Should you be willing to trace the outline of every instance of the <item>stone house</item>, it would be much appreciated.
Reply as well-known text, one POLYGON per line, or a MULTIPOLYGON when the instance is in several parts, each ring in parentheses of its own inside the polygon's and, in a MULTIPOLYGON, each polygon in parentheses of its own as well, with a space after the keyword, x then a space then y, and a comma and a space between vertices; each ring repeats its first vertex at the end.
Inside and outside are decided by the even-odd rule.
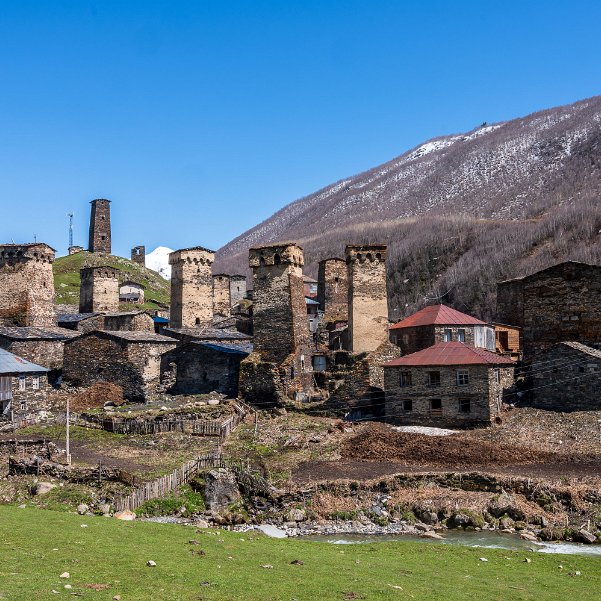
POLYGON ((144 286, 132 280, 126 280, 119 286, 119 302, 121 303, 144 304, 145 298, 144 286))
POLYGON ((531 382, 532 404, 536 407, 543 409, 566 412, 575 411, 601 411, 601 350, 573 341, 567 341, 559 343, 540 353, 532 363, 530 368, 531 382))
POLYGON ((565 341, 576 341, 586 345, 601 342, 601 266, 573 261, 566 261, 530 275, 497 283, 497 321, 521 328, 524 359, 528 363, 555 344, 565 341))
POLYGON ((55 294, 52 264, 55 258, 55 250, 43 242, 32 244, 0 244, 0 325, 13 326, 51 327, 56 325, 56 320, 54 304, 55 294))
POLYGON ((441 427, 451 427, 487 424, 500 413, 504 394, 514 383, 514 361, 486 350, 455 341, 438 343, 433 346, 399 358, 384 364, 385 411, 386 417, 393 424, 417 424, 441 427))
POLYGON ((49 388, 47 380, 48 369, 13 354, 0 348, 0 420, 10 420, 14 417, 23 417, 29 414, 48 409, 48 394, 49 388))
POLYGON ((131 401, 143 401, 156 392, 160 384, 162 355, 176 347, 177 343, 174 339, 147 331, 93 331, 65 342, 63 379, 76 386, 89 386, 97 382, 109 382, 119 385, 123 388, 125 398, 131 401))
POLYGON ((34 364, 40 365, 48 370, 47 379, 52 384, 57 382, 62 372, 63 365, 64 345, 67 340, 79 335, 77 332, 60 328, 46 329, 31 327, 0 327, 0 348, 10 352, 34 364))
POLYGON ((190 341, 163 355, 162 360, 163 365, 162 370, 164 374, 170 371, 174 374, 175 383, 168 391, 173 394, 205 394, 215 391, 233 398, 238 397, 238 387, 240 364, 252 351, 252 344, 244 343, 190 341))
POLYGON ((403 355, 410 354, 432 346, 440 342, 462 342, 468 345, 486 349, 492 352, 495 350, 495 331, 493 327, 480 320, 442 304, 428 306, 398 322, 390 328, 390 337, 392 342, 400 347, 403 355))

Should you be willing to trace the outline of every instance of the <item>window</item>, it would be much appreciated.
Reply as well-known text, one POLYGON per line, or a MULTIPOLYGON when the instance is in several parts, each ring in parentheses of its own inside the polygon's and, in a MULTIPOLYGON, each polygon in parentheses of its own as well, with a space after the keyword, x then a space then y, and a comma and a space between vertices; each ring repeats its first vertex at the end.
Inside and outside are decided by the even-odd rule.
POLYGON ((301 367, 301 371, 304 371, 305 369, 305 360, 304 355, 301 355, 300 358, 301 367))
POLYGON ((456 382, 458 386, 465 386, 469 384, 469 371, 467 370, 457 370, 456 373, 456 382))
POLYGON ((495 368, 494 373, 495 381, 496 383, 500 383, 500 372, 499 368, 495 368))
POLYGON ((22 411, 26 411, 27 407, 27 403, 26 400, 21 400, 20 403, 20 410, 22 411))
POLYGON ((440 372, 438 371, 431 371, 429 372, 428 373, 428 386, 435 387, 440 386, 441 381, 440 378, 440 372))
POLYGON ((40 386, 40 380, 39 376, 34 376, 32 379, 32 386, 33 390, 39 390, 40 386))
POLYGON ((430 402, 430 412, 432 417, 441 417, 442 415, 442 400, 440 399, 431 399, 430 402))
POLYGON ((444 342, 451 342, 452 340, 452 330, 448 328, 445 328, 443 338, 444 342))
POLYGON ((409 371, 404 371, 400 373, 400 387, 405 387, 412 386, 412 373, 409 371))
POLYGON ((403 411, 410 412, 413 410, 413 403, 411 399, 406 399, 402 401, 403 411))
POLYGON ((459 412, 462 413, 470 413, 471 411, 471 399, 467 398, 468 399, 459 399, 459 412))
POLYGON ((22 391, 26 390, 26 377, 24 376, 19 376, 19 381, 18 388, 21 392, 22 391))
POLYGON ((457 332, 457 341, 460 342, 465 342, 465 329, 458 329, 457 332))

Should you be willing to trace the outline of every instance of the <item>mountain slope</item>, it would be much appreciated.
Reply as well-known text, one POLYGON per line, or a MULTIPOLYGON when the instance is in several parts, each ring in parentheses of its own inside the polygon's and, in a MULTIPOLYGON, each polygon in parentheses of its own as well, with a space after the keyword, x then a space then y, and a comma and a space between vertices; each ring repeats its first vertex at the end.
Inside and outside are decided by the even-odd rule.
POLYGON ((568 258, 597 261, 601 259, 598 231, 600 222, 597 202, 601 195, 601 96, 502 123, 482 126, 466 134, 436 138, 376 168, 338 182, 286 206, 270 218, 233 240, 218 252, 217 270, 236 271, 246 264, 249 246, 282 240, 297 240, 305 249, 308 273, 315 273, 315 262, 324 256, 341 255, 347 242, 387 242, 390 246, 389 271, 392 313, 395 318, 424 304, 429 299, 443 295, 444 301, 489 319, 494 307, 494 279, 510 277, 568 258))
POLYGON ((107 265, 121 271, 120 282, 130 279, 145 287, 145 304, 132 306, 129 308, 142 309, 151 309, 160 308, 157 303, 168 304, 170 297, 170 283, 154 271, 129 260, 118 256, 93 254, 86 251, 57 258, 53 264, 54 279, 57 304, 77 305, 79 303, 80 269, 85 266, 102 266, 107 265))

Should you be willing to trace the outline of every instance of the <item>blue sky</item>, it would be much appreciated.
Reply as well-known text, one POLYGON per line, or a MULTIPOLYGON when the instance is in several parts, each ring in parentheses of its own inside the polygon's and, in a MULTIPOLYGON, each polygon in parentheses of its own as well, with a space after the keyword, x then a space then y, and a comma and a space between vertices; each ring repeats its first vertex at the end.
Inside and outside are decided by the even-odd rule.
POLYGON ((433 136, 469 130, 481 123, 504 120, 601 93, 600 1, 353 1, 195 1, 1 1, 0 8, 0 241, 45 240, 64 254, 67 244, 67 212, 75 211, 75 242, 86 246, 90 199, 103 196, 113 201, 113 252, 127 256, 133 245, 184 247, 196 244, 217 248, 290 202, 339 179, 382 163, 433 136))

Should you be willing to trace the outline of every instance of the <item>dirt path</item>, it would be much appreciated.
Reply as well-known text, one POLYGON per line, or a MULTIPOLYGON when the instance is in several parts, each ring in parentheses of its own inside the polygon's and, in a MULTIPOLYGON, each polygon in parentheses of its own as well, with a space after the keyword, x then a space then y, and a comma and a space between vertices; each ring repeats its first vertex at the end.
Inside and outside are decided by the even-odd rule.
POLYGON ((292 480, 299 483, 345 479, 364 481, 397 474, 418 473, 446 473, 450 472, 467 473, 480 472, 498 475, 553 479, 558 479, 563 477, 580 479, 601 478, 601 460, 577 463, 572 462, 539 463, 499 466, 491 463, 478 465, 462 466, 452 465, 435 467, 425 464, 414 464, 397 462, 348 460, 313 462, 307 462, 300 464, 292 474, 292 480))

